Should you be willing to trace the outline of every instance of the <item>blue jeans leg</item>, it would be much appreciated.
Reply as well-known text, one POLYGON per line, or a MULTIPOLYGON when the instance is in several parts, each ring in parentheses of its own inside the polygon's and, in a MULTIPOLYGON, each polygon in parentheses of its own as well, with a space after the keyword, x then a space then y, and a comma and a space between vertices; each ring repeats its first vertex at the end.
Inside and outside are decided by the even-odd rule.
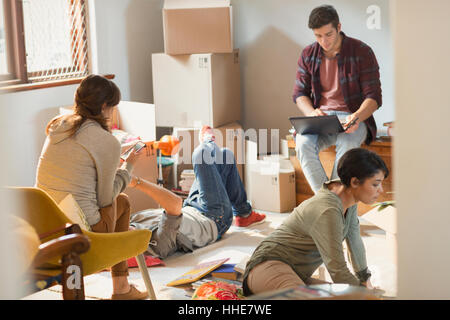
POLYGON ((232 205, 233 215, 236 216, 244 216, 252 212, 252 208, 247 199, 245 188, 240 177, 236 166, 236 162, 232 151, 223 147, 221 150, 223 156, 225 160, 223 164, 218 164, 218 169, 221 174, 222 180, 225 186, 226 191, 229 199, 232 205))
POLYGON ((355 148, 359 148, 366 138, 367 134, 367 125, 363 122, 359 124, 358 129, 354 132, 349 134, 345 133, 341 133, 337 135, 335 144, 336 146, 336 156, 333 168, 331 179, 338 179, 339 177, 337 173, 338 162, 343 155, 349 150, 355 148))
POLYGON ((188 205, 196 208, 206 216, 214 221, 218 227, 219 237, 227 231, 232 224, 233 214, 244 214, 250 212, 251 208, 247 201, 245 190, 239 176, 235 163, 234 156, 230 150, 226 149, 221 149, 213 142, 206 142, 198 146, 194 151, 192 158, 194 166, 195 180, 191 188, 188 198, 185 200, 184 205, 188 205))
POLYGON ((328 181, 328 178, 319 158, 319 152, 327 147, 331 146, 329 136, 316 135, 312 134, 304 135, 297 134, 296 139, 297 154, 304 174, 312 190, 316 193, 322 186, 324 182, 328 181))
MULTIPOLYGON (((337 170, 338 161, 345 152, 353 148, 360 147, 362 143, 365 139, 367 134, 367 128, 365 123, 360 123, 357 131, 351 134, 343 133, 331 135, 302 135, 298 134, 296 137, 297 152, 304 175, 312 189, 316 193, 321 188, 323 183, 331 179, 338 179, 337 170), (332 173, 330 179, 328 178, 319 158, 319 152, 333 145, 336 145, 336 157, 332 173)), ((342 122, 350 113, 338 111, 327 111, 327 115, 337 115, 342 122)))

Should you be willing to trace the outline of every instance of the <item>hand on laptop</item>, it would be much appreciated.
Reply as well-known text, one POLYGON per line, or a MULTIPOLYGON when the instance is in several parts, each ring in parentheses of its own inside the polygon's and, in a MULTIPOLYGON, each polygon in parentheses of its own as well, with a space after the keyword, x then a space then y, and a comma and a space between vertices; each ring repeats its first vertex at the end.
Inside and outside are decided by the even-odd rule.
POLYGON ((322 109, 317 108, 315 109, 310 113, 307 116, 311 117, 316 116, 324 116, 328 115, 321 110, 322 109))

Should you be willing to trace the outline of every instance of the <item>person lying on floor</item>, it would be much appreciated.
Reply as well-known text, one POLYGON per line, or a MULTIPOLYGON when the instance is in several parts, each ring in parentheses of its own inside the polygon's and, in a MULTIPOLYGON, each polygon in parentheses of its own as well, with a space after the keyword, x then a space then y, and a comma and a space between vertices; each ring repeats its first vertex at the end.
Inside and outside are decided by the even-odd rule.
POLYGON ((153 209, 141 211, 133 215, 130 220, 131 228, 141 229, 146 228, 153 232, 148 251, 153 255, 163 259, 178 251, 190 252, 199 247, 203 247, 220 239, 232 224, 234 216, 236 227, 246 227, 264 221, 266 215, 255 212, 247 200, 247 196, 238 172, 233 152, 226 148, 219 148, 216 143, 212 128, 204 126, 199 134, 200 145, 195 149, 192 156, 195 178, 187 199, 182 203, 181 198, 170 191, 133 175, 130 186, 147 194, 160 204, 163 210, 153 209))
POLYGON ((262 292, 318 283, 311 276, 320 265, 324 263, 334 283, 343 283, 353 285, 362 285, 372 289, 369 279, 371 275, 367 265, 365 249, 360 234, 359 220, 357 214, 357 203, 373 204, 383 191, 382 181, 388 176, 389 172, 384 162, 377 154, 362 148, 356 148, 348 151, 343 155, 338 164, 338 173, 340 180, 336 179, 324 183, 316 195, 300 204, 286 219, 281 226, 260 243, 253 253, 246 267, 243 279, 243 289, 245 295, 257 294, 262 292), (351 273, 347 266, 343 249, 343 240, 346 240, 352 263, 356 276, 351 273))

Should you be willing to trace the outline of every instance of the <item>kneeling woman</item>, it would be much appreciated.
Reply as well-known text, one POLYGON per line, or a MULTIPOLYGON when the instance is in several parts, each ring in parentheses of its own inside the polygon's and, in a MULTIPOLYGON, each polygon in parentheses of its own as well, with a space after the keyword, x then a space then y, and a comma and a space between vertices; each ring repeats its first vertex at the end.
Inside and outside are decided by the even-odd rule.
POLYGON ((368 270, 364 245, 360 235, 359 221, 357 215, 357 203, 360 201, 366 204, 373 204, 382 192, 382 181, 388 176, 389 172, 384 162, 377 154, 362 148, 348 150, 341 158, 338 165, 338 174, 341 180, 333 180, 325 183, 315 196, 301 203, 290 215, 277 230, 270 235, 257 247, 247 265, 244 276, 244 294, 248 295, 273 290, 311 284, 314 280, 310 277, 320 265, 324 263, 334 283, 343 283, 371 287, 369 278, 371 274, 368 270), (343 240, 346 240, 352 263, 356 276, 349 271, 344 255, 343 246, 343 240))

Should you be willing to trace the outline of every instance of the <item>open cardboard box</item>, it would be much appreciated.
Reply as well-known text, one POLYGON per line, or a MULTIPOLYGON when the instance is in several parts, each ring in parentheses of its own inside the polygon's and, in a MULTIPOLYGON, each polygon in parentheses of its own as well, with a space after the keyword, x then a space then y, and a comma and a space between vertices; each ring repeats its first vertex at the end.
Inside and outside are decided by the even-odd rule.
MULTIPOLYGON (((112 126, 116 125, 121 130, 133 135, 138 136, 145 142, 154 141, 156 137, 155 116, 155 108, 153 104, 142 103, 129 101, 121 101, 114 112, 111 120, 112 126)), ((158 174, 157 165, 157 158, 156 154, 147 153, 145 157, 140 159, 133 169, 133 174, 141 178, 151 182, 156 183, 158 174)), ((128 195, 130 200, 132 213, 142 210, 152 208, 158 208, 157 202, 152 199, 147 195, 139 191, 132 188, 125 188, 124 193, 128 195)), ((73 112, 71 105, 64 107, 60 107, 60 114, 69 114, 73 112)), ((122 145, 122 152, 129 148, 133 142, 122 145)))
POLYGON ((395 207, 389 206, 381 210, 380 211, 378 206, 361 216, 361 218, 385 231, 386 235, 386 240, 388 243, 389 255, 395 265, 397 261, 397 212, 395 207))

